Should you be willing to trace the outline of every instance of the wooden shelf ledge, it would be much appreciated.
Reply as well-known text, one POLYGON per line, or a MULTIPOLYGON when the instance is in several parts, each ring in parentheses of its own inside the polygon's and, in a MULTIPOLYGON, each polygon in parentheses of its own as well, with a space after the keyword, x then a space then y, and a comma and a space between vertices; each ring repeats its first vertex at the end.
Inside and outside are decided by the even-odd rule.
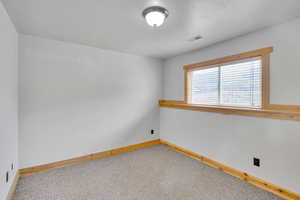
POLYGON ((232 107, 212 106, 193 104, 188 104, 183 101, 167 100, 161 100, 159 101, 160 107, 188 110, 207 112, 211 112, 223 114, 236 115, 249 116, 254 117, 271 118, 276 119, 289 120, 300 121, 300 112, 298 108, 297 110, 295 105, 295 109, 289 109, 283 110, 278 108, 284 108, 284 106, 270 104, 267 109, 256 109, 246 108, 232 107))

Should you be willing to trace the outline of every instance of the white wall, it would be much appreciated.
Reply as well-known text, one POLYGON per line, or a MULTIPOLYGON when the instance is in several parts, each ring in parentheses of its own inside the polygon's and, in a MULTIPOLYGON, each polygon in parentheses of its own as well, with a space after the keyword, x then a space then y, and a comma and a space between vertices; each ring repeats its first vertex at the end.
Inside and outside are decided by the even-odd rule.
MULTIPOLYGON (((210 113, 163 108, 161 111, 161 129, 160 134, 161 138, 195 152, 226 164, 240 170, 244 171, 273 183, 300 193, 300 148, 299 144, 300 138, 300 122, 271 119, 225 115, 210 113), (261 158, 261 166, 259 168, 252 166, 252 158, 255 156, 261 158)), ((287 23, 272 27, 214 45, 207 48, 175 57, 166 60, 164 68, 164 99, 183 100, 183 65, 253 50, 269 46, 274 46, 274 51, 271 56, 271 103, 280 104, 291 104, 300 105, 300 81, 299 77, 300 71, 300 62, 299 58, 300 46, 300 18, 287 23)))
POLYGON ((17 47, 17 34, 14 26, 11 22, 1 2, 0 3, 0 93, 1 91, 0 100, 0 200, 4 200, 6 197, 15 175, 15 173, 18 168, 17 142, 18 122, 18 118, 17 114, 18 110, 18 82, 17 47), (6 172, 9 171, 9 181, 10 182, 6 183, 6 172), (14 165, 14 170, 11 170, 11 166, 12 162, 14 165))
POLYGON ((162 62, 156 59, 132 55, 74 44, 28 36, 20 35, 19 40, 19 64, 20 100, 20 128, 19 139, 20 167, 23 168, 71 158, 155 139, 159 138, 159 107, 157 103, 161 97, 162 75, 162 62), (150 129, 156 129, 156 134, 150 135, 150 129))

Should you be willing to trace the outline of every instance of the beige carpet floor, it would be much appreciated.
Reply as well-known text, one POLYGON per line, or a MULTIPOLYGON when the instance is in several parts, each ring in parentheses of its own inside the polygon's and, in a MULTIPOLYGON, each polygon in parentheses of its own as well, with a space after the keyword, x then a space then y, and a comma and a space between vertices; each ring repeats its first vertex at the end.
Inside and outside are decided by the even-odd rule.
POLYGON ((76 165, 50 171, 44 172, 21 178, 17 186, 14 200, 278 200, 280 198, 272 194, 208 166, 186 156, 162 145, 156 145, 150 147, 76 165))

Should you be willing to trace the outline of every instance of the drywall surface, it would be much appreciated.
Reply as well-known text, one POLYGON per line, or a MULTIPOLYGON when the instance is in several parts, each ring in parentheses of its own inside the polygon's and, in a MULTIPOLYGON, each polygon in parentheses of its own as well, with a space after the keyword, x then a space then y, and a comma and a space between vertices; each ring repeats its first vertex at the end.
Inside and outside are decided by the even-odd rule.
POLYGON ((179 56, 171 58, 166 60, 164 70, 165 75, 163 79, 164 81, 164 99, 172 99, 183 100, 184 86, 183 65, 195 63, 208 60, 236 54, 258 49, 265 47, 273 46, 275 51, 271 54, 270 73, 270 82, 271 86, 270 93, 271 103, 282 104, 300 105, 300 92, 294 92, 299 90, 300 81, 299 77, 300 69, 299 65, 300 63, 299 59, 300 41, 299 35, 300 33, 300 19, 298 19, 282 24, 275 26, 256 32, 217 44, 204 49, 179 56))
MULTIPOLYGON (((300 193, 300 159, 299 161, 300 149, 299 145, 300 137, 300 122, 271 119, 225 115, 193 111, 178 110, 163 108, 161 111, 161 138, 175 144, 228 165, 237 169, 244 171, 278 185, 300 193), (252 159, 255 156, 261 159, 261 167, 254 167, 252 159)), ((300 46, 300 18, 286 23, 272 27, 237 38, 194 52, 172 58, 165 61, 164 72, 164 99, 179 100, 183 100, 183 76, 183 65, 235 54, 270 46, 274 46, 274 51, 271 55, 270 75, 271 79, 271 103, 280 104, 291 104, 300 105, 300 82, 299 76, 300 72, 300 62, 299 58, 300 46)))
POLYGON ((18 37, 14 26, 11 22, 1 2, 0 3, 0 93, 1 91, 0 100, 0 200, 4 200, 7 195, 18 168, 18 157, 17 153, 18 143, 18 115, 17 117, 18 109, 18 74, 17 53, 18 37), (6 184, 6 172, 9 171, 9 182, 6 184), (11 169, 11 164, 15 165, 12 171, 11 169))
POLYGON ((133 144, 151 140, 159 138, 159 107, 157 102, 161 98, 162 76, 162 62, 156 59, 132 55, 74 44, 39 38, 30 36, 20 35, 19 55, 20 109, 20 132, 19 136, 20 152, 20 166, 23 168, 53 162, 133 144), (156 131, 154 135, 150 134, 152 128, 156 131))

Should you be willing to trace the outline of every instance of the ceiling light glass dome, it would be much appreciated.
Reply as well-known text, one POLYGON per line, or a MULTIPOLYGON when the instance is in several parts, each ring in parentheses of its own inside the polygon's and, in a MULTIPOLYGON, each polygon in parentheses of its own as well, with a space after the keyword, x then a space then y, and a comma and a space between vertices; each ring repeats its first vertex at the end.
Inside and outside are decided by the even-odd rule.
POLYGON ((158 27, 162 25, 165 21, 168 16, 169 13, 168 13, 167 9, 164 8, 159 6, 153 6, 145 9, 142 14, 148 24, 149 25, 153 27, 158 27))

